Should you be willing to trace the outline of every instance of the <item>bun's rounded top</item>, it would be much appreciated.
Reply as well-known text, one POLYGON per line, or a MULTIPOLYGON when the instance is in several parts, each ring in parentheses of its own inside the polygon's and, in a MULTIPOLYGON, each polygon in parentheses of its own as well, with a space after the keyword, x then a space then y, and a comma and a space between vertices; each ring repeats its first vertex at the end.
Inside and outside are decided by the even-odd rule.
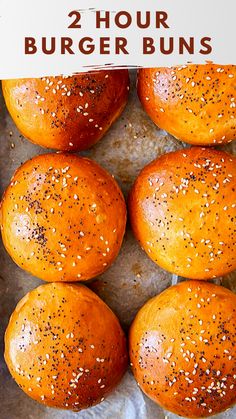
POLYGON ((214 64, 196 65, 192 64, 178 67, 162 68, 140 69, 138 76, 138 91, 139 97, 144 108, 154 122, 162 129, 167 131, 178 139, 191 144, 200 145, 210 145, 226 143, 236 139, 236 124, 235 99, 236 77, 236 66, 232 65, 219 66, 214 64))
POLYGON ((47 281, 77 281, 90 279, 103 272, 111 265, 120 250, 126 225, 126 205, 121 191, 112 176, 93 161, 72 154, 52 153, 35 157, 25 163, 18 169, 5 193, 2 201, 1 222, 3 243, 10 255, 19 266, 36 276, 47 281))
POLYGON ((6 80, 2 82, 4 98, 9 111, 15 123, 24 136, 33 142, 44 147, 66 151, 85 150, 101 139, 114 121, 121 113, 127 103, 129 84, 128 70, 113 70, 111 71, 100 71, 84 73, 68 77, 68 76, 47 77, 36 79, 26 79, 6 80))
POLYGON ((5 359, 12 376, 25 393, 34 399, 48 406, 65 409, 80 410, 98 403, 103 400, 107 393, 111 391, 121 378, 127 368, 127 357, 125 337, 117 318, 101 299, 89 289, 81 285, 57 284, 53 283, 41 286, 27 294, 18 304, 11 317, 5 336, 5 359))
POLYGON ((134 234, 151 259, 163 268, 171 272, 184 277, 194 279, 208 279, 227 274, 236 269, 235 238, 236 204, 236 157, 222 151, 193 147, 193 148, 181 150, 163 155, 145 167, 138 177, 132 189, 129 200, 130 218, 134 234))
POLYGON ((134 374, 142 390, 152 399, 166 409, 178 415, 193 418, 205 417, 216 414, 228 408, 236 402, 236 331, 236 295, 224 288, 207 282, 191 281, 185 281, 176 286, 171 287, 147 302, 137 315, 131 327, 130 336, 130 356, 134 374))

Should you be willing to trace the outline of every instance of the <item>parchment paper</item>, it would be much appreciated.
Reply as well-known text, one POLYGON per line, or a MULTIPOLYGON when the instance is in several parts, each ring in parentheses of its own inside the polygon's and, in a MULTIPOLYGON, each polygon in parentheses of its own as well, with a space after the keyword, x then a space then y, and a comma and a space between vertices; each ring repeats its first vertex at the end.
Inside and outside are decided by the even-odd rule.
MULTIPOLYGON (((33 401, 22 392, 11 378, 3 359, 3 336, 10 315, 18 301, 30 290, 43 283, 22 270, 14 264, 0 242, 0 399, 0 419, 65 419, 69 418, 88 419, 94 418, 99 419, 153 419, 175 418, 179 417, 164 411, 145 396, 138 387, 129 370, 120 384, 115 390, 103 403, 90 409, 77 413, 47 408, 33 401)), ((149 162, 162 153, 182 148, 186 146, 155 126, 142 109, 136 94, 135 83, 136 74, 132 72, 131 76, 132 82, 129 102, 123 114, 101 141, 89 151, 84 154, 94 159, 114 175, 126 196, 133 182, 141 169, 149 162)), ((134 238, 128 224, 123 245, 119 256, 113 266, 104 274, 88 285, 114 310, 126 331, 139 308, 151 297, 159 293, 171 284, 172 276, 153 263, 140 248, 134 238)), ((0 95, 0 197, 3 192, 16 168, 23 162, 35 155, 48 151, 32 144, 21 136, 8 114, 1 93, 0 95)), ((236 292, 236 272, 220 280, 222 284, 236 292)), ((236 419, 236 407, 216 417, 220 419, 236 419)), ((236 153, 236 144, 225 147, 228 151, 236 153)))

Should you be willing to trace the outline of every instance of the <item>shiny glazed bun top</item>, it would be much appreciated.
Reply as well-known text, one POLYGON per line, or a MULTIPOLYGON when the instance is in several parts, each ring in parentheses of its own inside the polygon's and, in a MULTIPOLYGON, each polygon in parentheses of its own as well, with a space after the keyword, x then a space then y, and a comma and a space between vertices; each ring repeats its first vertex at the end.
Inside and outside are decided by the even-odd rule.
POLYGON ((107 393, 111 391, 121 378, 125 371, 127 366, 126 340, 118 320, 114 314, 99 297, 87 288, 81 285, 57 284, 48 284, 39 287, 26 295, 18 304, 11 317, 5 336, 5 359, 12 376, 25 393, 34 399, 48 406, 77 410, 86 408, 102 401, 107 393))
POLYGON ((126 224, 126 205, 121 191, 112 176, 93 161, 70 154, 63 154, 53 153, 35 157, 25 163, 18 169, 5 193, 2 201, 1 216, 1 223, 3 243, 13 260, 21 267, 36 276, 47 281, 72 281, 87 280, 105 271, 115 259, 121 246, 126 224))
POLYGON ((127 70, 114 70, 83 73, 75 76, 67 76, 47 77, 36 79, 26 79, 6 80, 2 82, 3 92, 7 107, 15 123, 24 136, 33 142, 44 147, 68 151, 87 149, 102 138, 113 122, 121 113, 127 101, 129 85, 129 76, 127 70))
POLYGON ((199 418, 216 414, 228 408, 236 402, 236 295, 226 289, 207 282, 191 281, 186 281, 178 285, 169 288, 159 295, 147 302, 137 315, 132 325, 130 333, 130 356, 135 377, 143 391, 151 398, 166 409, 181 416, 199 418))
POLYGON ((236 235, 236 157, 222 151, 194 147, 189 149, 185 149, 163 155, 145 167, 138 177, 131 191, 129 202, 130 218, 134 234, 151 259, 163 268, 171 272, 184 277, 194 279, 208 279, 227 274, 236 269, 235 239, 236 235))
POLYGON ((162 129, 164 129, 177 138, 188 143, 198 145, 210 145, 226 143, 236 139, 236 122, 235 101, 236 79, 236 65, 221 66, 212 64, 198 65, 191 65, 186 66, 163 68, 141 69, 138 75, 138 91, 139 97, 144 108, 154 122, 162 129))

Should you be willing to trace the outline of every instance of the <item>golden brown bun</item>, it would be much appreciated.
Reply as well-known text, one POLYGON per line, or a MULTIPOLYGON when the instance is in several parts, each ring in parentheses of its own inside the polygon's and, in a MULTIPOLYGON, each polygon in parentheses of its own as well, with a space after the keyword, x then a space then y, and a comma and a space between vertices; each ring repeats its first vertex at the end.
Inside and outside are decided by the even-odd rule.
POLYGON ((236 328, 236 295, 224 288, 207 282, 186 281, 178 285, 171 287, 147 302, 137 315, 131 327, 130 334, 130 356, 135 377, 141 388, 149 397, 166 409, 184 417, 204 417, 218 413, 226 409, 236 402, 236 328))
POLYGON ((121 246, 126 225, 126 205, 121 191, 112 176, 93 161, 76 155, 52 153, 35 157, 22 165, 16 172, 3 197, 1 213, 1 225, 3 242, 10 255, 19 266, 36 276, 47 281, 72 281, 87 280, 105 271, 112 263, 116 257, 121 246))
POLYGON ((87 288, 81 285, 59 284, 48 284, 39 287, 26 295, 18 304, 10 319, 5 336, 5 359, 12 376, 25 393, 34 399, 48 406, 67 409, 80 410, 98 403, 103 400, 104 396, 112 390, 122 377, 127 367, 127 361, 126 340, 118 320, 114 314, 98 296, 87 288))
POLYGON ((208 149, 193 147, 193 148, 181 150, 163 155, 144 168, 138 177, 131 191, 129 202, 130 217, 133 230, 136 237, 151 259, 163 268, 171 272, 184 277, 194 279, 208 279, 227 274, 236 269, 235 238, 236 204, 236 158, 225 152, 208 149))
POLYGON ((210 145, 226 143, 236 139, 236 124, 235 101, 236 77, 236 66, 232 65, 222 66, 211 64, 203 65, 191 65, 179 67, 163 68, 141 69, 138 76, 138 94, 141 102, 144 108, 153 121, 162 129, 164 129, 177 138, 188 143, 198 145, 210 145))
POLYGON ((101 139, 112 124, 122 112, 128 99, 129 77, 127 70, 115 70, 113 71, 102 71, 85 73, 69 77, 62 76, 54 77, 46 77, 39 79, 26 79, 6 80, 2 82, 3 92, 7 107, 15 123, 24 136, 33 142, 44 147, 67 151, 87 149, 101 139))

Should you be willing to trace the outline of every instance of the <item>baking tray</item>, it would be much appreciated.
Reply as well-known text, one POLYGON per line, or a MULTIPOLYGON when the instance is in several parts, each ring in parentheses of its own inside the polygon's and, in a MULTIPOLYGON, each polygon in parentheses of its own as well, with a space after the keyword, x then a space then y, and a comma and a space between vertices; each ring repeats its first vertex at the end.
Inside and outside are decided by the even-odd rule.
MULTIPOLYGON (((178 418, 178 416, 165 411, 146 397, 139 389, 130 371, 128 371, 120 384, 104 402, 96 406, 78 413, 48 408, 35 402, 25 395, 11 378, 3 359, 3 336, 11 313, 20 299, 28 292, 43 282, 18 268, 7 254, 0 242, 0 339, 1 343, 0 352, 0 419, 64 419, 68 418, 87 419, 95 418, 100 419, 157 419, 178 418)), ((115 176, 126 197, 133 182, 142 168, 148 163, 161 154, 187 146, 156 127, 142 109, 136 94, 135 71, 131 71, 131 88, 128 105, 122 115, 101 141, 90 150, 82 154, 94 159, 115 176)), ((173 279, 171 274, 160 268, 151 261, 141 249, 133 236, 128 224, 122 248, 116 261, 107 272, 87 284, 110 306, 117 315, 126 331, 138 310, 147 300, 171 285, 173 279)), ((32 144, 21 136, 7 112, 1 92, 0 93, 0 197, 3 192, 16 168, 23 162, 35 155, 47 152, 46 150, 32 144)), ((236 292, 236 272, 218 280, 218 282, 236 292)), ((220 419, 236 419, 236 407, 222 414, 215 416, 220 419)), ((221 148, 236 154, 236 142, 221 148)))

